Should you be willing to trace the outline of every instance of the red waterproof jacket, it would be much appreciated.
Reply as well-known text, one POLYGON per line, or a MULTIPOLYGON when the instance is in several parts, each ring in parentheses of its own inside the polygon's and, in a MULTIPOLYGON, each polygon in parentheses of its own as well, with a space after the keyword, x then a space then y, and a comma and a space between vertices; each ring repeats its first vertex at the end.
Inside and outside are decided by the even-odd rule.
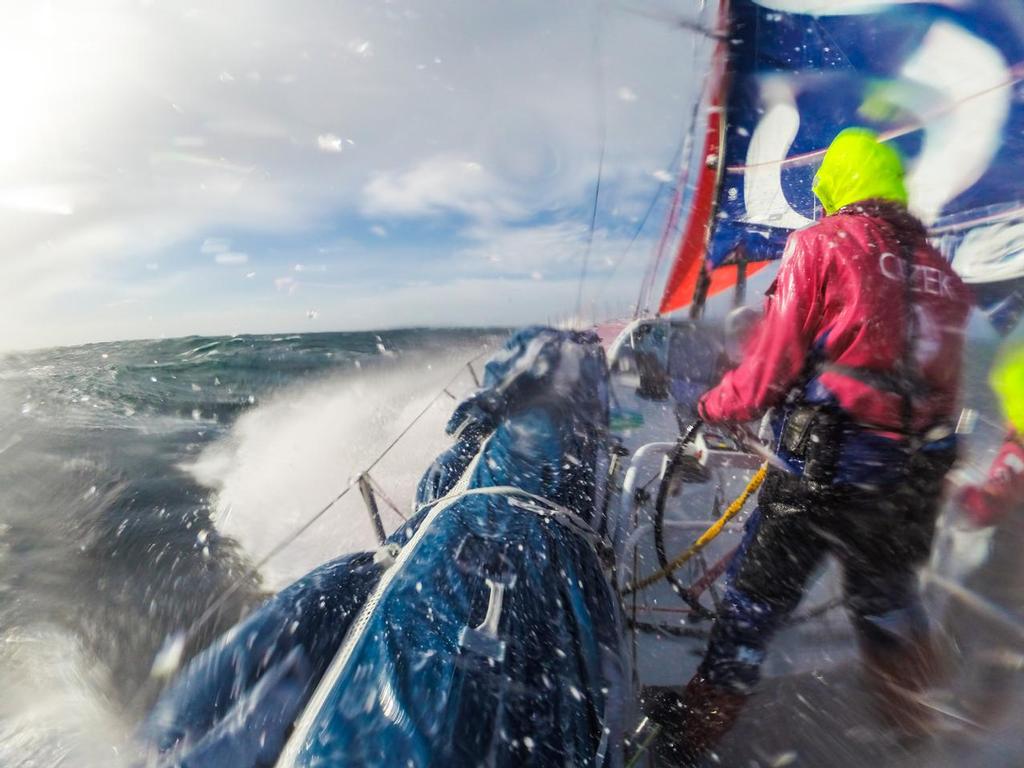
POLYGON ((1016 433, 1011 432, 1008 436, 990 469, 987 481, 983 485, 967 487, 961 494, 959 501, 970 519, 975 525, 984 526, 993 525, 1010 512, 1024 506, 1024 445, 1016 433))
POLYGON ((746 349, 743 362, 700 400, 700 414, 709 422, 743 422, 753 420, 778 403, 798 384, 825 390, 854 421, 876 430, 900 432, 907 426, 918 433, 952 418, 958 401, 965 327, 972 299, 969 291, 941 256, 927 242, 924 227, 897 202, 867 201, 848 207, 789 237, 777 278, 768 292, 763 320, 746 349), (904 398, 893 380, 903 360, 909 361, 914 393, 911 425, 904 425, 904 398), (915 320, 914 334, 908 334, 906 302, 909 289, 915 320), (907 356, 907 336, 915 338, 912 354, 907 356), (913 257, 909 272, 907 256, 913 257))

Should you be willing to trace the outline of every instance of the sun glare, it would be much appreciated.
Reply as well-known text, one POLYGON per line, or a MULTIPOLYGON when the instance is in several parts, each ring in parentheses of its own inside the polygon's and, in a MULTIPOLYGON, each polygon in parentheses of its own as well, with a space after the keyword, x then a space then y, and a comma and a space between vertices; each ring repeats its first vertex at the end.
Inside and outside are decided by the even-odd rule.
POLYGON ((104 106, 104 94, 113 91, 126 60, 128 37, 124 35, 126 18, 119 3, 65 4, 58 12, 50 2, 11 5, 5 11, 5 23, 0 29, 0 95, 3 105, 3 118, 0 122, 0 172, 5 186, 11 182, 36 187, 51 180, 45 177, 60 160, 62 144, 96 124, 104 106))

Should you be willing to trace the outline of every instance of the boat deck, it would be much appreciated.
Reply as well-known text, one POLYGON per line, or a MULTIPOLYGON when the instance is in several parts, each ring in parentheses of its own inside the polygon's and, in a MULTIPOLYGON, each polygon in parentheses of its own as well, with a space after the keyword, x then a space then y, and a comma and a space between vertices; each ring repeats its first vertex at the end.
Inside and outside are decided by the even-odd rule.
MULTIPOLYGON (((715 764, 748 768, 775 766, 903 768, 913 766, 1018 765, 1020 734, 1008 733, 988 740, 947 716, 938 716, 944 735, 911 745, 903 744, 885 730, 872 711, 860 674, 853 633, 840 603, 841 588, 838 570, 830 560, 813 580, 795 617, 813 615, 781 631, 771 646, 763 670, 763 680, 735 728, 722 744, 715 764)), ((652 449, 656 444, 671 445, 680 432, 671 401, 651 401, 637 396, 637 377, 618 372, 612 381, 616 407, 628 427, 616 432, 636 471, 635 487, 647 490, 640 497, 621 488, 611 507, 617 508, 620 522, 619 585, 658 570, 652 530, 654 500, 661 478, 666 448, 652 449), (651 455, 639 461, 646 445, 651 455)), ((703 654, 710 622, 696 618, 664 579, 626 599, 625 611, 632 628, 630 639, 636 685, 682 687, 693 674, 703 654)), ((749 460, 745 469, 725 465, 711 471, 706 483, 686 483, 666 506, 665 548, 670 559, 690 545, 744 488, 752 475, 749 460)), ((745 509, 702 554, 678 572, 681 583, 694 584, 719 561, 726 559, 740 541, 743 525, 756 505, 752 498, 745 509)), ((721 577, 702 595, 702 603, 711 608, 723 586, 721 577)))
MULTIPOLYGON (((641 686, 682 686, 692 676, 702 655, 710 622, 695 616, 664 579, 626 599, 627 618, 634 626, 631 649, 637 680, 641 686)), ((763 668, 767 677, 796 674, 849 660, 853 652, 848 623, 838 604, 840 590, 837 569, 828 564, 813 581, 796 616, 815 612, 814 621, 802 621, 781 632, 763 668), (824 605, 836 608, 822 611, 824 605)), ((665 549, 670 559, 687 548, 746 487, 758 462, 748 456, 736 462, 744 467, 721 466, 710 470, 707 483, 685 483, 665 507, 665 549)), ((617 504, 626 545, 620 548, 619 585, 660 570, 653 538, 654 498, 660 483, 664 452, 654 452, 644 461, 634 461, 636 472, 635 487, 645 489, 642 502, 623 494, 611 500, 613 509, 617 504)), ((637 426, 618 432, 624 447, 635 456, 642 446, 659 443, 670 444, 680 432, 670 401, 648 401, 636 396, 636 378, 620 374, 612 380, 619 409, 630 413, 637 426)), ((752 498, 744 509, 706 549, 678 572, 679 580, 686 585, 695 584, 724 563, 741 541, 743 526, 757 504, 752 498)), ((701 595, 702 604, 711 609, 724 587, 721 576, 701 595)))
POLYGON ((857 664, 848 662, 805 673, 768 678, 758 689, 737 724, 724 740, 717 754, 717 761, 721 766, 833 768, 918 768, 951 768, 963 766, 1019 766, 1020 752, 1012 749, 1012 734, 993 735, 967 729, 955 730, 949 720, 938 719, 946 729, 940 735, 912 743, 901 742, 881 727, 870 706, 857 664))

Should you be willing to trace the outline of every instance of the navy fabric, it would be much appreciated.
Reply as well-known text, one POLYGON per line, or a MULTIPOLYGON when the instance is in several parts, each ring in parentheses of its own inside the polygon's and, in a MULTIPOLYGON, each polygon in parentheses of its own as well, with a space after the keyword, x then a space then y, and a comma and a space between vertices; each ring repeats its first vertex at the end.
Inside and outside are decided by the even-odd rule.
POLYGON ((478 425, 487 433, 525 403, 541 401, 564 408, 578 406, 572 418, 590 423, 593 428, 607 422, 608 384, 605 358, 598 335, 589 331, 564 331, 538 326, 530 326, 514 333, 500 350, 486 364, 481 388, 459 405, 448 422, 447 432, 454 435, 472 425, 478 425))
MULTIPOLYGON (((426 471, 419 482, 416 493, 416 503, 421 506, 444 496, 460 478, 478 452, 482 441, 490 430, 480 423, 467 423, 452 446, 440 454, 426 471)), ((402 531, 402 537, 409 538, 417 525, 404 525, 402 531)))
MULTIPOLYGON (((546 504, 513 495, 461 495, 425 522, 438 498, 451 491, 464 451, 447 451, 421 488, 427 506, 400 536, 407 548, 383 590, 363 632, 353 640, 352 652, 303 741, 296 765, 423 766, 615 765, 621 762, 621 704, 627 679, 618 606, 591 540, 564 524, 546 504), (505 585, 496 637, 478 628, 486 615, 492 582, 505 585)), ((594 336, 546 329, 529 329, 514 336, 486 370, 483 388, 455 410, 450 429, 467 436, 467 424, 494 426, 467 485, 472 489, 511 485, 573 511, 583 522, 591 519, 598 487, 594 469, 605 444, 607 385, 603 354, 594 336)))
POLYGON ((163 693, 139 733, 144 744, 162 758, 161 763, 189 768, 272 766, 295 715, 306 702, 337 651, 346 631, 382 572, 369 553, 346 556, 323 565, 271 599, 191 661, 163 693))
POLYGON ((862 508, 848 502, 827 502, 802 508, 765 499, 746 524, 743 539, 727 571, 727 585, 700 672, 702 677, 717 687, 747 694, 757 682, 769 643, 799 605, 808 580, 829 553, 837 558, 843 571, 844 601, 862 643, 909 647, 927 631, 927 619, 918 593, 916 570, 929 554, 938 501, 887 495, 862 508))
MULTIPOLYGON (((882 434, 875 430, 847 422, 839 439, 840 447, 833 484, 839 486, 854 486, 870 488, 894 487, 905 481, 910 457, 907 446, 901 439, 882 434)), ((816 379, 812 379, 797 402, 779 408, 773 415, 772 428, 777 455, 797 474, 803 474, 804 459, 786 450, 780 441, 787 419, 796 407, 807 404, 840 410, 835 397, 816 379)), ((926 455, 957 451, 958 439, 955 433, 920 446, 917 450, 926 455)))
POLYGON ((621 765, 627 673, 617 598, 605 576, 594 538, 587 534, 600 488, 598 467, 606 450, 608 383, 603 351, 594 334, 532 328, 516 333, 486 367, 483 386, 456 409, 449 428, 457 442, 434 462, 419 486, 420 511, 388 540, 402 550, 388 571, 368 553, 347 556, 319 568, 271 600, 191 662, 165 692, 141 729, 141 738, 160 766, 251 768, 277 765, 287 738, 321 684, 327 700, 310 705, 311 728, 301 742, 295 766, 621 765), (483 445, 467 484, 474 490, 510 485, 534 495, 476 494, 445 499, 483 445), (495 587, 503 596, 495 633, 482 625, 495 587))
POLYGON ((750 693, 759 680, 761 667, 767 654, 767 647, 781 623, 789 614, 736 588, 729 588, 721 600, 718 616, 700 672, 701 676, 716 687, 743 694, 750 693))

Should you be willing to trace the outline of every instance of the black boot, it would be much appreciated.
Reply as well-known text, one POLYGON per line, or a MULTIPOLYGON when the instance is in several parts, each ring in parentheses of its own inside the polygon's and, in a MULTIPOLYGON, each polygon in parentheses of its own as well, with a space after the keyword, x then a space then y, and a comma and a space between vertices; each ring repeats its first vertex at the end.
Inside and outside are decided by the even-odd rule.
POLYGON ((705 757, 732 727, 748 699, 747 695, 734 692, 713 685, 697 674, 681 695, 669 689, 661 689, 644 702, 644 711, 661 729, 654 747, 658 765, 697 768, 702 765, 705 757))

